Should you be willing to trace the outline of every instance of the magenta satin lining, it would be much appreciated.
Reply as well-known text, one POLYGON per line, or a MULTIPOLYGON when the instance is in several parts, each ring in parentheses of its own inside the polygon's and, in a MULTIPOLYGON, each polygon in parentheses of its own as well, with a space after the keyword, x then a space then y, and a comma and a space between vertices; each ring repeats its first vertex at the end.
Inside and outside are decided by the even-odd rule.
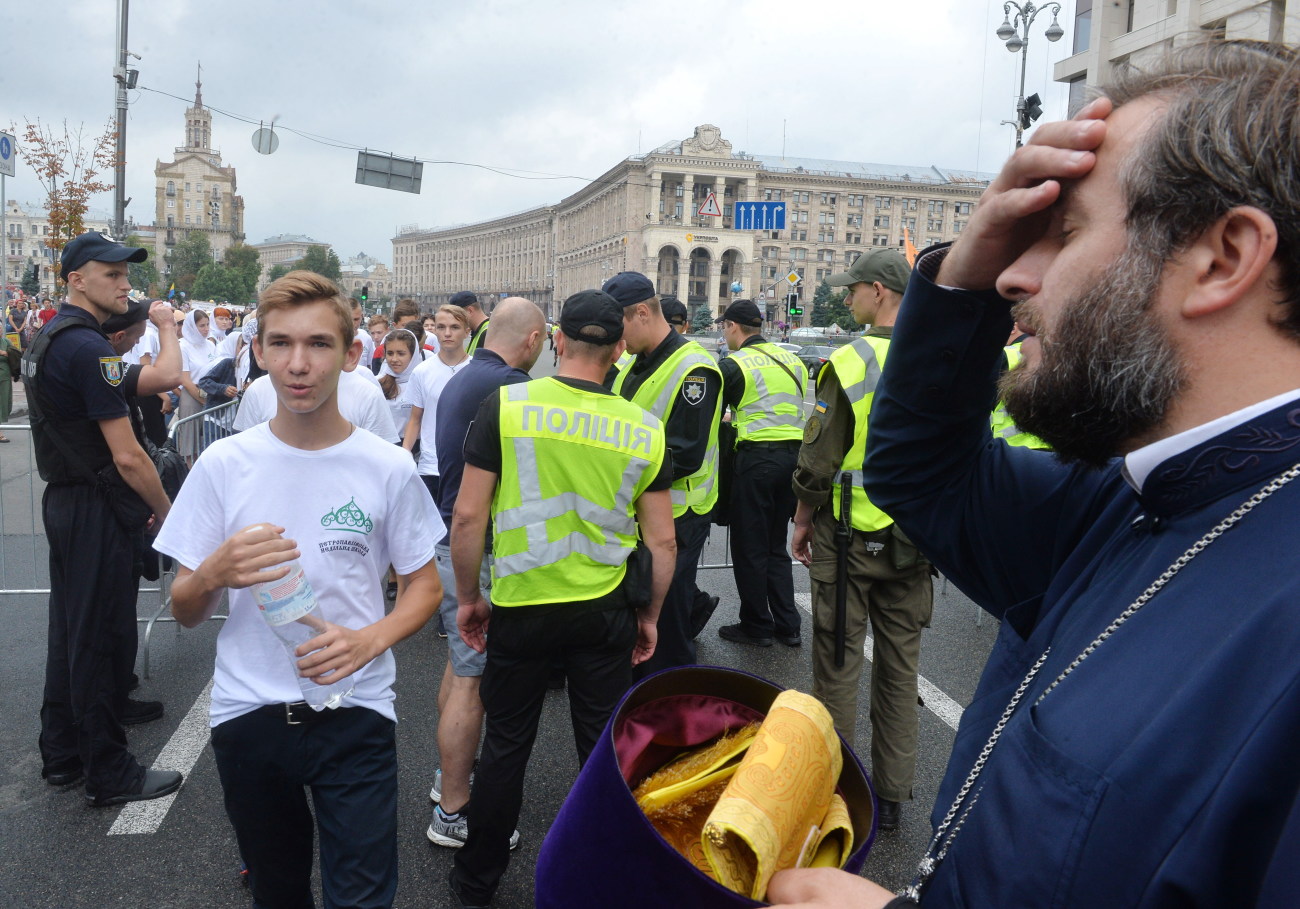
POLYGON ((630 788, 634 788, 645 777, 667 763, 681 751, 711 740, 725 732, 762 720, 766 714, 735 702, 709 695, 684 694, 660 698, 638 706, 617 720, 613 732, 613 739, 620 770, 630 788))

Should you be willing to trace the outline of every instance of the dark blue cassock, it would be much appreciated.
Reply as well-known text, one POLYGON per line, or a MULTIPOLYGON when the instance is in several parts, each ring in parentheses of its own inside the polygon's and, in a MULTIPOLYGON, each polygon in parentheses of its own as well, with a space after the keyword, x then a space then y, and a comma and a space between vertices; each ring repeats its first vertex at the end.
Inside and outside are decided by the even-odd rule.
POLYGON ((979 780, 979 798, 922 900, 923 907, 1296 907, 1300 896, 1300 479, 1273 495, 1210 546, 1038 705, 1038 695, 1184 551, 1263 486, 1300 460, 1300 399, 1244 422, 1158 465, 1137 494, 1123 479, 1120 460, 1101 471, 1062 466, 1052 455, 993 442, 988 428, 996 375, 1010 324, 1007 303, 992 293, 964 293, 937 288, 925 273, 932 260, 917 263, 871 413, 866 489, 946 575, 985 609, 1005 620, 972 704, 965 712, 931 822, 939 824, 1015 689, 1049 644, 1051 653, 1005 730, 979 780))

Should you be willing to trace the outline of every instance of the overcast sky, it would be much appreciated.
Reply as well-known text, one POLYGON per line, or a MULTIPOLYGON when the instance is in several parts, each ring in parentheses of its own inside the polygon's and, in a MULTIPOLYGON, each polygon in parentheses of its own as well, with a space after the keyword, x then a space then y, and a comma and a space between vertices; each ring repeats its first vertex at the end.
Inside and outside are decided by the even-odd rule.
MULTIPOLYGON (((1002 4, 980 0, 934 0, 928 3, 832 0, 704 0, 676 18, 663 5, 607 0, 414 4, 406 0, 130 0, 129 49, 141 56, 139 88, 129 93, 127 211, 138 222, 153 222, 155 159, 170 160, 183 139, 185 100, 193 99, 196 62, 203 61, 203 102, 213 110, 213 143, 236 170, 250 244, 280 233, 302 233, 330 243, 343 258, 364 251, 392 265, 391 239, 400 225, 444 226, 481 220, 560 200, 585 184, 577 179, 519 179, 468 166, 425 163, 420 196, 355 185, 356 146, 426 159, 595 178, 624 157, 690 136, 697 124, 714 123, 739 152, 807 157, 995 171, 1013 147, 1013 130, 998 123, 1013 116, 1019 62, 993 34, 1002 20, 1002 4), (257 122, 279 117, 279 124, 350 146, 323 145, 280 128, 278 152, 259 156, 250 144, 257 122)), ((0 126, 37 119, 99 131, 114 113, 115 0, 59 0, 56 11, 39 3, 7 3, 2 31, 8 62, 0 71, 0 126)), ((1066 0, 1060 19, 1066 37, 1053 45, 1041 36, 1051 15, 1039 15, 1030 40, 1026 90, 1044 97, 1045 120, 1064 117, 1068 90, 1051 80, 1051 64, 1067 56, 1073 41, 1073 0, 1066 0)), ((17 178, 6 180, 9 199, 38 202, 43 190, 21 160, 17 178)), ((97 198, 94 208, 111 210, 112 193, 97 198)))

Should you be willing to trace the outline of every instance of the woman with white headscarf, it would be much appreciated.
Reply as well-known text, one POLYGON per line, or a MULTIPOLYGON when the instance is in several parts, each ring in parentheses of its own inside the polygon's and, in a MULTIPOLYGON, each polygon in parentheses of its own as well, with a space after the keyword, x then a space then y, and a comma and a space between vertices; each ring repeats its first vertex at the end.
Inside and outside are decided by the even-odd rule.
POLYGON ((405 393, 407 384, 416 367, 425 359, 425 353, 415 333, 406 329, 395 329, 384 338, 385 357, 378 376, 381 389, 392 411, 394 426, 404 428, 410 414, 411 404, 405 393))
MULTIPOLYGON (((181 338, 182 370, 179 398, 178 417, 182 419, 202 411, 206 396, 197 383, 214 358, 216 351, 215 345, 209 341, 209 319, 205 311, 194 309, 186 315, 182 324, 181 338)), ((177 449, 191 465, 199 453, 201 436, 199 420, 192 420, 180 426, 177 437, 177 449)))

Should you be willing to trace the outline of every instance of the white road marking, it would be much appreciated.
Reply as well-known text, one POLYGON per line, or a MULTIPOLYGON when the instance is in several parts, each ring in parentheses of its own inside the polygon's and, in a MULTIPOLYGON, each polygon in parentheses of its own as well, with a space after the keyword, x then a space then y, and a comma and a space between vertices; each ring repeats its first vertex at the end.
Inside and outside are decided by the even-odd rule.
MULTIPOLYGON (((918 676, 918 690, 928 709, 953 730, 957 730, 963 713, 962 706, 923 676, 918 676)), ((811 595, 806 593, 795 593, 795 600, 806 613, 811 614, 811 595)), ((870 663, 873 645, 873 635, 867 634, 864 644, 864 657, 870 663)))
MULTIPOLYGON (((209 715, 212 681, 207 684, 154 762, 152 769, 177 770, 188 776, 210 738, 209 715)), ((158 831, 178 793, 157 799, 131 803, 124 806, 108 832, 109 835, 151 834, 158 831)))

